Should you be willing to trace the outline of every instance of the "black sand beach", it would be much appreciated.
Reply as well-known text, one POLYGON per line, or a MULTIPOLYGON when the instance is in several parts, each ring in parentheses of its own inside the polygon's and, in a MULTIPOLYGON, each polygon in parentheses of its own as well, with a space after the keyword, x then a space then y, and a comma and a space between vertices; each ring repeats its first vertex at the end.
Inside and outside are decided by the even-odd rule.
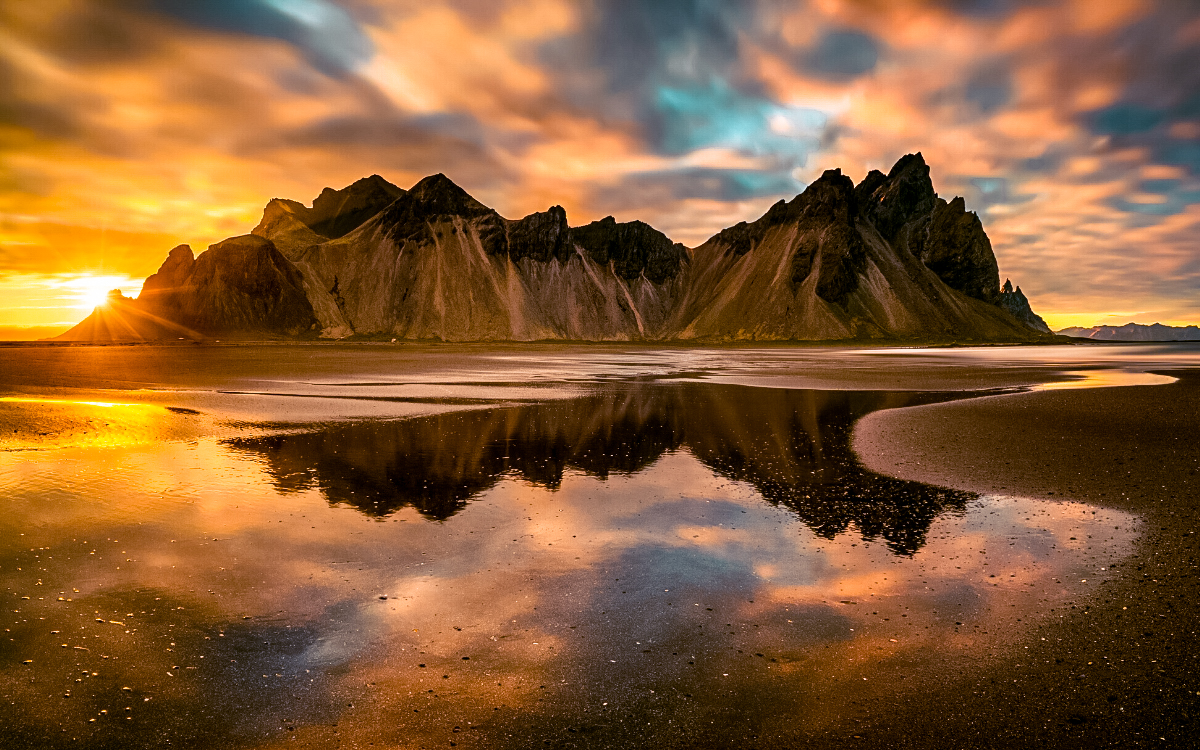
POLYGON ((1102 596, 1027 635, 1033 655, 1002 659, 976 672, 952 674, 920 698, 897 704, 884 701, 863 705, 864 734, 880 746, 935 747, 1196 747, 1200 721, 1200 426, 1200 371, 1167 372, 1179 381, 1169 385, 1040 392, 992 397, 874 413, 858 424, 854 445, 867 466, 883 473, 981 493, 1017 494, 1047 500, 1064 497, 1143 516, 1144 530, 1133 556, 1110 567, 1102 596))

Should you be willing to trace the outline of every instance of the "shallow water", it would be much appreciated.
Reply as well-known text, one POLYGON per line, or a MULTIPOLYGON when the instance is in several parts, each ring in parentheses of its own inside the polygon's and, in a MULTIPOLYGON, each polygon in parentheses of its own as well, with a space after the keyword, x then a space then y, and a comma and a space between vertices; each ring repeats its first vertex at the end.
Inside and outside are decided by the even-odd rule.
POLYGON ((1137 536, 1136 518, 1079 504, 972 495, 878 476, 862 469, 848 448, 853 421, 871 411, 970 396, 966 393, 796 390, 697 382, 669 368, 659 378, 590 378, 547 401, 521 390, 523 401, 485 408, 458 403, 404 419, 306 424, 247 424, 145 404, 4 402, 21 441, 0 454, 0 582, 6 620, 0 648, 0 736, 6 746, 267 747, 294 739, 314 745, 602 746, 780 743, 797 734, 849 736, 855 701, 916 692, 942 675, 1030 648, 1050 659, 1052 644, 1029 643, 1034 626, 1096 597, 1137 536))

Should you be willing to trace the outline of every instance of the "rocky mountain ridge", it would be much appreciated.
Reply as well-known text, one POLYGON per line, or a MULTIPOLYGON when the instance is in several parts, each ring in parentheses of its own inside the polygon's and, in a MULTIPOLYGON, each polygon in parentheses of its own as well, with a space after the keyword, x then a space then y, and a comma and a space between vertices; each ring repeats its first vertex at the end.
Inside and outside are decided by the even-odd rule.
POLYGON ((1058 335, 1107 341, 1150 342, 1200 341, 1200 326, 1193 325, 1185 326, 1170 326, 1157 323, 1149 325, 1131 323, 1120 326, 1097 325, 1089 328, 1071 327, 1058 331, 1058 335))
MULTIPOLYGON (((640 221, 620 223, 611 217, 573 228, 560 205, 513 221, 481 203, 441 173, 404 190, 374 174, 340 190, 325 189, 310 207, 283 199, 270 200, 254 233, 220 242, 196 258, 185 245, 175 249, 135 300, 121 304, 190 331, 189 337, 369 336, 413 340, 478 341, 563 339, 609 341, 925 340, 1026 341, 1049 333, 1039 318, 1000 291, 997 262, 979 218, 958 198, 948 202, 936 195, 923 157, 915 153, 901 158, 887 175, 874 170, 857 186, 838 170, 829 170, 791 201, 779 201, 757 220, 727 228, 692 250, 640 221)), ((131 326, 130 340, 161 338, 162 328, 131 326)), ((79 341, 103 328, 86 321, 63 337, 79 341)))

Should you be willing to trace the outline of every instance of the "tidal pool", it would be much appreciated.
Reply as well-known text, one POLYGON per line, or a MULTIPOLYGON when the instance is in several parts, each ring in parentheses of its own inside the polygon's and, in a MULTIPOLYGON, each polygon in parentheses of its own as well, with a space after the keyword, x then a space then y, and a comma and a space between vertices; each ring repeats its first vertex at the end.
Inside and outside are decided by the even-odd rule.
POLYGON ((848 447, 853 422, 870 411, 971 396, 967 393, 790 390, 697 382, 599 382, 572 397, 385 420, 309 424, 233 424, 188 435, 187 422, 212 417, 154 405, 30 399, 0 403, 9 423, 44 420, 44 440, 11 440, 0 454, 0 577, 4 630, 0 645, 0 739, 5 747, 273 747, 278 745, 436 747, 778 744, 799 736, 851 736, 854 702, 884 693, 900 700, 945 677, 1015 653, 1053 659, 1053 644, 1032 643, 1036 625, 1103 595, 1108 571, 1129 553, 1139 525, 1134 517, 1081 504, 976 495, 883 477, 862 469, 848 447))

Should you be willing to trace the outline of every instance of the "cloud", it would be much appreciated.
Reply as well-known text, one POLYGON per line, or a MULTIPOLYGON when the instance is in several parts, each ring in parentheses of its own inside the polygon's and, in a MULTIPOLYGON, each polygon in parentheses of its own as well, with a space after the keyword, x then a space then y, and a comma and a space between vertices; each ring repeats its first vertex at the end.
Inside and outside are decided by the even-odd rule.
POLYGON ((993 206, 1009 206, 1028 202, 1036 198, 1036 194, 1029 193, 1025 194, 1012 192, 1009 179, 1001 177, 970 177, 966 181, 970 188, 969 202, 972 210, 984 212, 993 206))
POLYGON ((1012 101, 1013 87, 1011 76, 1007 68, 1001 65, 980 67, 966 82, 963 98, 978 108, 981 113, 988 114, 1004 107, 1012 101))
POLYGON ((557 77, 564 98, 602 121, 622 120, 643 139, 648 149, 660 155, 678 156, 713 147, 774 158, 774 165, 755 177, 742 168, 721 178, 727 186, 757 184, 756 192, 772 185, 789 192, 799 187, 789 173, 819 147, 828 117, 814 108, 788 106, 764 94, 761 85, 743 71, 743 37, 759 35, 760 28, 755 2, 720 3, 707 0, 606 0, 596 3, 576 32, 546 44, 540 54, 551 65, 561 69, 557 77))
POLYGON ((1124 136, 1145 133, 1155 129, 1165 121, 1167 113, 1132 103, 1118 103, 1089 114, 1089 124, 1093 132, 1102 135, 1124 136))
POLYGON ((875 68, 880 55, 880 44, 874 37, 858 31, 838 29, 827 31, 813 48, 801 55, 802 65, 807 72, 822 78, 837 81, 847 80, 866 74, 875 68))
POLYGON ((599 0, 575 44, 590 52, 591 63, 600 66, 610 90, 650 89, 662 83, 688 81, 696 82, 729 75, 739 64, 740 33, 754 21, 753 2, 718 2, 711 0, 599 0))
MULTIPOLYGON (((1109 201, 1109 205, 1122 211, 1151 216, 1169 216, 1181 213, 1191 204, 1200 202, 1200 189, 1181 189, 1176 185, 1168 187, 1152 184, 1142 183, 1139 191, 1130 195, 1116 196, 1109 201)), ((1172 181, 1155 181, 1159 182, 1174 182, 1172 181)))
POLYGON ((1156 155, 1163 163, 1176 165, 1187 168, 1193 176, 1200 176, 1200 144, 1193 140, 1169 139, 1157 144, 1155 149, 1156 155))
POLYGON ((810 108, 781 106, 763 98, 741 95, 719 80, 702 87, 682 88, 659 87, 654 102, 655 116, 652 120, 659 147, 665 154, 682 154, 709 147, 727 147, 744 153, 782 156, 801 165, 820 144, 819 136, 828 119, 823 112, 810 108))
POLYGON ((942 5, 959 13, 982 18, 1000 18, 1013 12, 1023 6, 1030 6, 1034 7, 1049 4, 1042 0, 943 0, 942 5))
POLYGON ((690 199, 704 199, 727 202, 798 193, 804 187, 790 176, 781 176, 766 170, 717 169, 697 167, 690 168, 632 173, 614 185, 602 188, 592 193, 591 199, 613 212, 633 212, 640 206, 690 199))
POLYGON ((149 8, 186 23, 217 31, 240 33, 286 41, 296 46, 315 67, 328 74, 338 76, 352 71, 371 58, 374 50, 369 38, 351 15, 342 7, 328 0, 205 0, 201 3, 190 0, 150 0, 149 8))

